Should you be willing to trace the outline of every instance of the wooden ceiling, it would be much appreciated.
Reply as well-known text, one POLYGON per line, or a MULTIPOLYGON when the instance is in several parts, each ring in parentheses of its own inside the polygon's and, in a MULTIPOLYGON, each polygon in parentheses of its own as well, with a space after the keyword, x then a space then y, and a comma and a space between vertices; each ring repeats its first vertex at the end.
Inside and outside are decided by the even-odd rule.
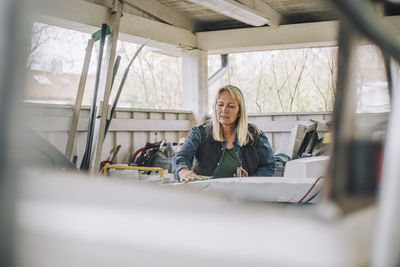
MULTIPOLYGON (((251 8, 254 8, 256 1, 261 2, 273 9, 281 16, 280 25, 310 22, 326 21, 339 19, 337 13, 329 1, 325 0, 259 0, 241 1, 239 0, 235 2, 251 8)), ((203 7, 190 1, 184 0, 156 0, 160 3, 180 12, 191 19, 198 23, 203 30, 216 30, 240 28, 245 28, 250 26, 223 15, 217 12, 203 7)))
MULTIPOLYGON (((151 40, 150 46, 158 49, 163 53, 179 56, 182 50, 198 49, 206 51, 210 54, 257 51, 263 50, 329 46, 337 44, 337 37, 339 14, 330 1, 326 0, 122 0, 124 6, 119 35, 122 40, 138 43, 142 43, 146 40, 151 40), (239 19, 231 11, 227 5, 256 16, 267 22, 256 25, 239 19), (211 1, 213 6, 207 6, 211 1)), ((105 20, 114 0, 39 0, 43 2, 40 11, 43 15, 37 19, 42 22, 72 28, 81 31, 94 32, 105 20)), ((382 0, 386 20, 395 27, 394 34, 400 35, 400 8, 386 0, 382 0)))

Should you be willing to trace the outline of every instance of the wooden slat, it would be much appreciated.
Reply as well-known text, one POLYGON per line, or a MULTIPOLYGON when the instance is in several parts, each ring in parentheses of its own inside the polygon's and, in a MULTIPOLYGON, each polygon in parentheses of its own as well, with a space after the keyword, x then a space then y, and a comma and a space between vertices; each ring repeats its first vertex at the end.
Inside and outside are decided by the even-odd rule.
MULTIPOLYGON (((189 131, 192 127, 190 120, 163 120, 155 119, 157 120, 139 119, 113 119, 110 127, 109 131, 189 131)), ((41 131, 45 132, 52 131, 56 132, 61 131, 69 131, 70 118, 61 117, 51 117, 49 118, 41 117, 31 119, 28 123, 28 127, 36 131, 41 131)), ((78 124, 77 131, 87 131, 88 122, 88 118, 79 118, 78 124)))

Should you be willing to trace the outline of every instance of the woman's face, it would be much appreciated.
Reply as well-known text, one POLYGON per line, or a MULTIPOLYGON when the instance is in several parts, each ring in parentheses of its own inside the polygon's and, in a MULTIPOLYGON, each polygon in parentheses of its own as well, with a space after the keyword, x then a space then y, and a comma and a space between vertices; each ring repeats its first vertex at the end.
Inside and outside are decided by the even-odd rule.
POLYGON ((226 126, 234 124, 237 118, 238 118, 239 110, 239 106, 238 102, 234 99, 230 93, 226 91, 223 91, 223 92, 219 94, 219 98, 217 100, 216 107, 216 111, 218 120, 222 125, 226 126))

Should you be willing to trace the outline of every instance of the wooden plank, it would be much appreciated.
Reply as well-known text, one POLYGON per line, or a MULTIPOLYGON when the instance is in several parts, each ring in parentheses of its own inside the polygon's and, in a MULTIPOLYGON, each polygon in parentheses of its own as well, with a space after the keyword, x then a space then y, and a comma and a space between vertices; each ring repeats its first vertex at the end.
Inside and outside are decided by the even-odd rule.
POLYGON ((176 138, 176 133, 174 132, 166 132, 165 134, 165 138, 167 141, 168 142, 177 142, 178 140, 176 138))
POLYGON ((132 111, 120 111, 116 109, 115 114, 115 118, 131 118, 132 116, 132 111))
POLYGON ((163 118, 163 114, 158 112, 151 112, 149 116, 149 118, 153 120, 154 119, 162 120, 161 119, 163 118))
POLYGON ((139 149, 145 146, 145 145, 148 140, 147 133, 145 132, 134 132, 133 135, 133 153, 137 151, 139 149))
POLYGON ((170 114, 172 113, 169 114, 168 113, 164 114, 165 121, 166 120, 176 120, 177 119, 177 115, 175 114, 170 114))
POLYGON ((284 116, 280 115, 274 116, 272 116, 272 120, 275 121, 298 121, 298 117, 297 114, 293 114, 289 113, 291 114, 287 114, 284 116))
MULTIPOLYGON (((148 132, 140 131, 136 131, 132 133, 133 145, 133 151, 132 155, 139 149, 145 146, 146 142, 149 141, 148 132)), ((140 112, 139 111, 135 111, 133 114, 133 118, 136 119, 149 119, 150 116, 149 113, 145 112, 145 110, 144 110, 140 112)))
POLYGON ((91 38, 90 40, 89 38, 86 50, 82 71, 79 83, 78 90, 73 108, 73 114, 68 135, 68 138, 66 147, 65 154, 68 159, 71 159, 72 151, 75 140, 76 133, 82 102, 88 71, 94 42, 91 38))
POLYGON ((117 157, 117 162, 120 163, 129 163, 130 159, 131 155, 132 157, 131 148, 131 134, 127 132, 118 132, 117 135, 117 141, 116 145, 121 145, 121 149, 120 150, 117 157))

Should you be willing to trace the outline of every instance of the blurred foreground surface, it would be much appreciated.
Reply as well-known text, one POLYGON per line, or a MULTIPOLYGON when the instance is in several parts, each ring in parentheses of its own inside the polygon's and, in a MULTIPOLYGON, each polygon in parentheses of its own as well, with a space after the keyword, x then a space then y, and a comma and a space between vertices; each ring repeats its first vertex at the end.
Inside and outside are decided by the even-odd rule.
POLYGON ((23 173, 19 185, 16 215, 17 245, 17 266, 31 266, 171 266, 364 266, 369 261, 372 224, 375 212, 374 208, 366 209, 344 218, 334 217, 335 209, 327 204, 309 205, 303 206, 287 204, 276 205, 264 203, 255 203, 231 201, 220 195, 201 193, 176 187, 145 184, 128 183, 123 181, 40 170, 30 170, 23 173))

